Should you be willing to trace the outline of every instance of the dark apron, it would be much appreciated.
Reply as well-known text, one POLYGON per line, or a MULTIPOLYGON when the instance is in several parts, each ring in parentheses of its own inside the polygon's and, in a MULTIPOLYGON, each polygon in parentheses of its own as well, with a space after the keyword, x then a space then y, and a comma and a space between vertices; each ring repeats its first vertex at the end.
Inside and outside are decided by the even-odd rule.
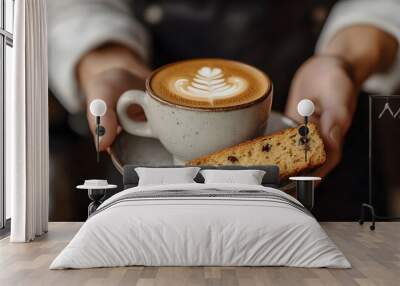
MULTIPOLYGON (((156 67, 179 60, 201 57, 218 57, 237 60, 255 66, 264 71, 272 78, 274 86, 274 98, 273 109, 282 111, 285 105, 291 80, 298 67, 313 54, 317 39, 329 12, 336 1, 299 0, 243 1, 151 1, 135 0, 133 10, 137 19, 147 28, 151 36, 152 46, 152 67, 156 67)), ((354 122, 347 139, 342 162, 338 168, 326 178, 317 192, 317 200, 314 214, 320 219, 348 220, 358 218, 360 202, 367 198, 368 150, 368 142, 367 131, 367 115, 366 96, 360 96, 360 103, 354 122)))

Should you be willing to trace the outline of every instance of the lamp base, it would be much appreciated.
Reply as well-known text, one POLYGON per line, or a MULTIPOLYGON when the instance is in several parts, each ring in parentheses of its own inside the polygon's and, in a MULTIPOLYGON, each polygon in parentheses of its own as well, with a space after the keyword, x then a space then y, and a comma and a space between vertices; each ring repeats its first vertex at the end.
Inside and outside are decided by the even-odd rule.
POLYGON ((372 223, 370 226, 370 230, 375 230, 375 220, 376 222, 375 210, 373 206, 369 204, 365 203, 364 202, 361 206, 361 214, 359 222, 360 226, 361 224, 362 226, 365 221, 365 209, 369 209, 371 213, 371 219, 372 223))
POLYGON ((88 195, 90 199, 92 202, 89 204, 88 209, 88 217, 93 213, 95 212, 102 202, 105 196, 105 189, 88 189, 88 195))
POLYGON ((361 206, 361 214, 359 222, 360 226, 361 224, 362 226, 365 221, 365 209, 369 209, 371 213, 371 220, 372 224, 370 226, 370 230, 375 230, 375 222, 378 220, 384 220, 395 221, 400 220, 400 217, 394 217, 380 216, 375 213, 375 209, 374 208, 371 204, 363 203, 361 206))
POLYGON ((322 179, 319 177, 303 176, 300 176, 296 177, 290 177, 289 179, 296 182, 296 186, 297 198, 308 210, 312 210, 314 206, 314 202, 315 200, 314 196, 315 184, 316 181, 320 181, 322 179))

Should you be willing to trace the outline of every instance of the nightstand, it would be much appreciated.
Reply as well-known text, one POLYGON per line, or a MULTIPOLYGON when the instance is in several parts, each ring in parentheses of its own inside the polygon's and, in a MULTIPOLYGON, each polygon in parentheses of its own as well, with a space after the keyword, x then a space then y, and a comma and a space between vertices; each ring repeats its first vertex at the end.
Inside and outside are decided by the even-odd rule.
POLYGON ((290 177, 289 179, 296 182, 296 186, 297 198, 308 210, 311 210, 314 206, 314 196, 315 182, 321 180, 321 178, 319 177, 304 176, 300 176, 298 177, 290 177))
POLYGON ((76 187, 78 189, 86 189, 88 193, 88 197, 90 198, 91 202, 88 207, 88 217, 94 212, 95 212, 100 205, 102 203, 105 196, 107 190, 109 190, 117 188, 117 185, 114 185, 108 184, 107 180, 99 180, 95 179, 97 180, 85 180, 84 184, 76 187))

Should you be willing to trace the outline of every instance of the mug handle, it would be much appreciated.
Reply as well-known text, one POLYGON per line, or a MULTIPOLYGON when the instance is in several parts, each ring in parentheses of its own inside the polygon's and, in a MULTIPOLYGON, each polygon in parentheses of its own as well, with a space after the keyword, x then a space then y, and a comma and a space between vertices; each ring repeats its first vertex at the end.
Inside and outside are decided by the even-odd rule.
POLYGON ((124 130, 129 133, 135 135, 145 137, 157 138, 153 132, 148 122, 140 122, 133 120, 128 116, 127 111, 128 107, 133 104, 137 104, 142 107, 145 112, 147 119, 145 98, 146 94, 144 91, 138 90, 129 90, 122 94, 117 103, 117 113, 119 121, 124 130))

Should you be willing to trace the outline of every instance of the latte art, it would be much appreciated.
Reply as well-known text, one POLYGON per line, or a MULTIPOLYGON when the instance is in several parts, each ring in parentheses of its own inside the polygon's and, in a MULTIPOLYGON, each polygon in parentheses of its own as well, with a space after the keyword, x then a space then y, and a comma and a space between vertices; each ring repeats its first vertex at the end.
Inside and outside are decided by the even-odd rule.
POLYGON ((220 108, 229 108, 251 103, 269 94, 272 89, 271 83, 267 76, 257 69, 251 66, 235 61, 219 59, 196 59, 176 63, 165 66, 154 72, 154 74, 149 78, 147 83, 150 89, 150 94, 164 102, 184 107, 195 108, 213 109, 220 108))
POLYGON ((183 96, 191 98, 196 98, 199 100, 206 100, 213 104, 214 100, 232 97, 244 91, 247 87, 247 83, 242 77, 233 76, 226 78, 221 68, 217 67, 213 68, 205 66, 200 68, 193 79, 180 79, 176 80, 174 85, 177 93, 183 96))

